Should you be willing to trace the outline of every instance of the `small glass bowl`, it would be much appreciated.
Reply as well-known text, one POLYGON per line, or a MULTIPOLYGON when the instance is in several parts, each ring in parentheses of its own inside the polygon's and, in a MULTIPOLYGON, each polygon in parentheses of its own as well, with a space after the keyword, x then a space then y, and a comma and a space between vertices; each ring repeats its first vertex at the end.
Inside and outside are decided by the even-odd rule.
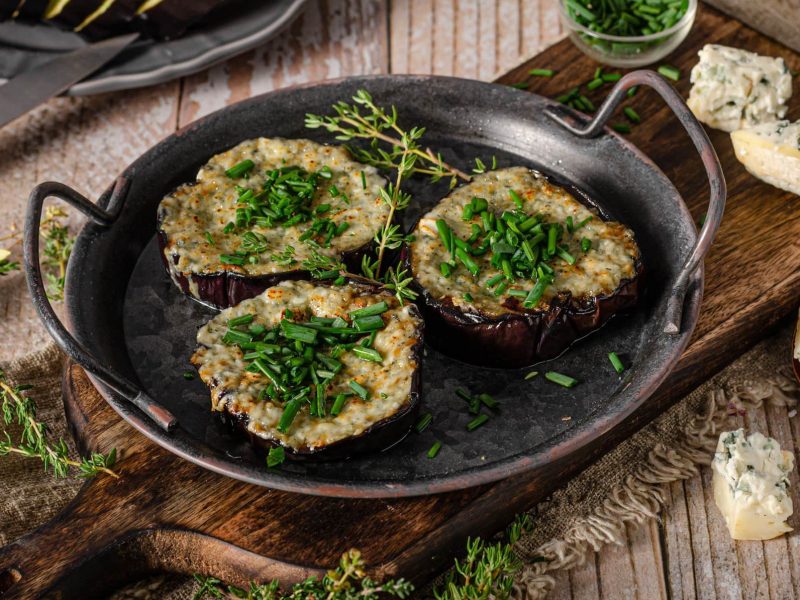
POLYGON ((603 64, 625 68, 634 68, 654 63, 672 52, 687 36, 694 22, 698 7, 698 0, 689 0, 687 10, 683 17, 669 29, 645 36, 620 36, 604 34, 593 31, 577 23, 568 13, 565 0, 559 0, 561 21, 571 40, 584 54, 603 64))

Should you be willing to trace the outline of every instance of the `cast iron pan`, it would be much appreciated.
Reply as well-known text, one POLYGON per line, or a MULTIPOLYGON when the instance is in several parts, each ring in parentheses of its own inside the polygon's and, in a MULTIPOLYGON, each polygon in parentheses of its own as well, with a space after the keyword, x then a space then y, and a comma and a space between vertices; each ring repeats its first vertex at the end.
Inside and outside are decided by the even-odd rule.
MULTIPOLYGON (((696 323, 702 294, 702 261, 724 212, 725 188, 720 166, 706 135, 672 87, 653 72, 631 72, 619 82, 591 124, 583 116, 542 97, 497 85, 444 77, 392 76, 361 77, 281 90, 245 101, 200 119, 160 143, 127 168, 96 205, 62 184, 43 183, 32 192, 26 225, 25 258, 30 290, 44 323, 61 347, 90 373, 97 388, 119 414, 148 437, 177 454, 211 470, 252 483, 295 492, 344 497, 396 497, 444 492, 483 484, 537 468, 579 449, 622 421, 651 395, 676 363, 696 323), (306 137, 330 142, 326 133, 303 128, 305 112, 328 113, 333 102, 351 97, 360 87, 369 90, 380 104, 397 106, 403 124, 426 126, 426 142, 457 166, 468 170, 474 158, 497 156, 500 167, 521 164, 535 167, 559 182, 580 190, 608 216, 626 223, 637 234, 647 273, 647 289, 637 310, 615 318, 602 330, 577 343, 568 353, 536 369, 562 371, 582 381, 574 389, 563 389, 540 378, 524 381, 525 370, 475 368, 426 347, 422 373, 422 410, 434 413, 433 425, 421 435, 414 433, 388 451, 337 462, 290 462, 270 471, 244 439, 227 431, 209 411, 209 392, 199 380, 187 381, 182 376, 195 345, 196 329, 214 313, 182 295, 171 283, 159 261, 155 232, 157 203, 168 190, 191 179, 209 157, 245 139, 260 136, 306 137), (603 127, 629 86, 653 86, 674 110, 700 152, 711 182, 711 203, 700 236, 678 192, 659 169, 631 145, 603 127), (91 218, 79 235, 69 264, 65 303, 71 334, 58 320, 47 301, 39 269, 38 228, 43 202, 48 196, 61 197, 91 218), (454 391, 458 386, 494 395, 503 407, 486 425, 470 434, 465 429, 469 416, 454 391), (610 368, 606 354, 613 349, 630 367, 621 378, 610 368), (424 455, 435 439, 443 441, 443 449, 433 461, 424 455)), ((403 215, 407 227, 447 192, 446 187, 413 181, 414 205, 403 215)))

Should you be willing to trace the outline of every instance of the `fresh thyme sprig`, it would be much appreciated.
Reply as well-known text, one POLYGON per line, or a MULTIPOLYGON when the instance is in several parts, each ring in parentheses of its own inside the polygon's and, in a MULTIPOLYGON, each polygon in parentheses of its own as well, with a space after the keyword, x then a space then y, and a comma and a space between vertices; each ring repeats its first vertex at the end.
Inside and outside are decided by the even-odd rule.
POLYGON ((42 266, 56 272, 47 272, 46 277, 48 284, 47 294, 50 299, 54 301, 63 300, 66 266, 74 244, 74 238, 70 235, 67 227, 62 220, 68 216, 64 210, 56 206, 46 207, 44 219, 41 224, 41 231, 44 242, 42 266))
POLYGON ((517 517, 507 530, 506 539, 489 545, 480 538, 467 539, 467 555, 462 561, 456 560, 454 566, 442 587, 434 590, 435 600, 474 600, 505 599, 509 597, 513 586, 513 578, 522 565, 513 550, 513 546, 520 538, 522 534, 530 529, 530 521, 527 515, 517 517))
POLYGON ((363 560, 358 550, 350 550, 342 555, 339 566, 325 575, 321 581, 313 576, 285 591, 281 590, 277 581, 264 584, 250 583, 249 588, 245 589, 225 585, 217 578, 194 575, 200 586, 193 598, 199 600, 206 598, 227 599, 266 600, 375 600, 384 597, 409 598, 414 589, 413 585, 404 579, 390 580, 380 583, 372 581, 365 573, 363 560))
POLYGON ((55 477, 66 477, 72 469, 77 469, 77 477, 90 478, 102 472, 115 478, 119 477, 112 469, 116 459, 116 449, 107 454, 93 453, 88 457, 75 460, 69 458, 68 449, 64 440, 60 439, 52 445, 47 440, 48 431, 45 424, 37 420, 36 407, 32 399, 24 393, 32 386, 19 385, 11 387, 4 373, 0 369, 0 408, 3 423, 7 427, 15 423, 22 428, 19 443, 14 443, 8 431, 3 431, 4 439, 0 439, 0 456, 4 456, 12 453, 41 460, 45 470, 51 469, 55 477))
POLYGON ((19 270, 19 263, 10 259, 12 253, 9 249, 20 242, 20 232, 12 222, 9 234, 0 237, 0 244, 4 244, 0 248, 0 277, 14 271, 19 270))
POLYGON ((406 131, 397 124, 398 113, 394 105, 388 111, 376 105, 371 96, 366 90, 361 89, 352 97, 353 105, 341 101, 332 106, 337 116, 321 116, 307 113, 305 123, 310 129, 323 128, 335 135, 337 140, 348 141, 355 139, 366 139, 371 141, 370 149, 351 149, 356 159, 379 168, 394 169, 398 162, 410 154, 421 160, 421 166, 414 166, 414 172, 430 176, 437 180, 447 177, 451 178, 451 188, 455 186, 458 179, 470 181, 469 175, 445 162, 439 153, 435 153, 429 148, 423 149, 418 143, 426 130, 416 127, 406 131), (378 147, 378 140, 385 142, 392 148, 389 152, 378 147))

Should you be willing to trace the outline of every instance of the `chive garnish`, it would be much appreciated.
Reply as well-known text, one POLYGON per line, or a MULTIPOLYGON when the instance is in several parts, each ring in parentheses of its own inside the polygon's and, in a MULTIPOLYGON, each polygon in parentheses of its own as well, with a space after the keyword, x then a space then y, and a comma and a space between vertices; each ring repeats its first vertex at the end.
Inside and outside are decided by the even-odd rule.
POLYGON ((657 68, 658 73, 667 78, 677 82, 680 80, 680 70, 674 66, 668 65, 662 65, 657 68))
POLYGON ((612 125, 612 129, 617 132, 625 134, 630 133, 631 129, 630 126, 624 123, 616 123, 612 125))
POLYGON ((615 82, 621 79, 622 75, 618 73, 606 73, 601 76, 602 80, 605 82, 615 82))
POLYGON ((346 394, 338 394, 336 397, 330 413, 332 416, 336 416, 340 413, 344 406, 347 396, 346 394))
POLYGON ((486 393, 482 393, 478 395, 479 400, 486 406, 491 409, 496 408, 499 404, 492 396, 486 393))
POLYGON ((355 380, 351 380, 348 385, 354 391, 357 396, 363 400, 367 400, 369 396, 369 391, 355 380))
POLYGON ((631 107, 624 107, 623 110, 624 113, 628 119, 637 124, 641 122, 641 119, 637 112, 631 107))
POLYGON ((529 85, 527 82, 516 82, 518 83, 514 83, 510 84, 510 87, 523 90, 528 89, 529 85))
POLYGON ((512 200, 520 210, 523 208, 523 201, 521 197, 512 189, 509 189, 509 196, 510 196, 512 200))
POLYGON ((592 243, 590 239, 586 238, 582 238, 581 241, 581 249, 584 253, 588 252, 591 248, 592 247, 592 243))
POLYGON ((204 235, 207 241, 210 245, 215 246, 216 244, 210 232, 206 231, 204 235))
POLYGON ((270 448, 267 458, 267 464, 268 468, 273 468, 279 465, 284 462, 285 458, 285 449, 281 446, 279 446, 270 448))
POLYGON ((461 398, 466 401, 468 402, 472 400, 472 398, 470 394, 464 390, 460 388, 458 388, 455 393, 461 398))
POLYGON ((372 348, 365 347, 360 345, 355 345, 352 349, 353 354, 362 359, 365 360, 378 363, 382 363, 383 358, 379 352, 372 348))
POLYGON ((629 89, 628 90, 626 95, 630 98, 635 96, 638 91, 638 86, 634 86, 629 89))
POLYGON ((432 414, 428 412, 424 414, 420 417, 415 425, 415 429, 418 433, 422 433, 429 426, 432 421, 432 414))
POLYGON ((386 301, 381 301, 381 302, 359 309, 350 312, 349 315, 351 319, 358 319, 358 318, 382 314, 389 310, 389 307, 386 301))
POLYGON ((281 433, 286 433, 294 420, 301 407, 301 398, 295 398, 286 403, 277 428, 281 433))
POLYGON ((525 375, 524 379, 527 380, 531 380, 538 376, 538 371, 530 371, 525 375))
POLYGON ((613 367, 618 374, 624 373, 625 368, 621 360, 618 355, 614 352, 609 352, 608 357, 613 367))
POLYGON ((306 343, 315 343, 317 336, 317 332, 315 329, 302 325, 300 325, 284 319, 281 321, 280 326, 283 333, 286 338, 300 341, 306 343))
POLYGON ((230 178, 239 178, 250 172, 254 168, 255 164, 251 159, 245 159, 232 167, 225 171, 226 176, 230 178))
POLYGON ((468 303, 472 303, 473 301, 473 297, 470 293, 466 292, 468 293, 464 293, 463 296, 464 301, 468 303))
POLYGON ((360 173, 361 180, 362 184, 362 188, 365 190, 367 189, 367 185, 365 173, 363 170, 360 173))
POLYGON ((567 388, 571 388, 575 386, 578 382, 577 380, 567 375, 552 371, 547 371, 544 376, 547 380, 567 388))
POLYGON ((378 314, 357 318, 353 320, 353 327, 360 332, 371 332, 383 328, 385 324, 382 317, 378 314))
POLYGON ((190 371, 191 370, 187 370, 183 372, 183 376, 185 380, 193 380, 195 377, 194 372, 190 371))
POLYGON ((442 275, 446 278, 448 278, 452 275, 453 267, 451 264, 444 262, 440 264, 440 271, 442 275))
POLYGON ((587 84, 587 89, 591 91, 596 89, 602 86, 604 82, 601 78, 595 78, 587 84))
POLYGON ((245 314, 227 321, 227 325, 232 328, 243 325, 248 325, 254 321, 255 315, 253 314, 245 314))
POLYGON ((529 70, 529 75, 533 76, 542 77, 551 77, 557 72, 551 69, 545 69, 535 68, 529 70))
POLYGON ((442 444, 440 441, 436 441, 428 451, 427 454, 428 459, 432 459, 436 457, 441 448, 442 444))
POLYGON ((244 256, 223 254, 219 256, 221 264, 228 264, 232 265, 241 266, 245 264, 246 259, 244 256))
POLYGON ((466 429, 471 432, 478 428, 489 420, 489 416, 485 414, 480 414, 467 424, 466 429))

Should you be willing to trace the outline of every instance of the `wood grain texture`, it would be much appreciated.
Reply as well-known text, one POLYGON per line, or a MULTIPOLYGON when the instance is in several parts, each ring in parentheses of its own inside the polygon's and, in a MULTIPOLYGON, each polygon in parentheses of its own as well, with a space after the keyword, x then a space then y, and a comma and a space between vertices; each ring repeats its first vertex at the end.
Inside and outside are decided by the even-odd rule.
POLYGON ((759 0, 755 3, 751 0, 706 0, 709 4, 733 17, 746 23, 755 29, 785 44, 796 51, 800 51, 800 0, 759 0))
MULTIPOLYGON (((42 178, 61 179, 93 197, 135 156, 177 127, 237 100, 278 87, 330 77, 373 72, 429 72, 487 79, 562 36, 553 2, 520 0, 325 0, 312 3, 288 32, 260 49, 179 82, 146 90, 82 99, 57 99, 0 132, 0 203, 19 220, 25 191, 42 178)), ((412 572, 422 580, 446 562, 467 535, 490 533, 548 489, 553 482, 514 480, 491 488, 419 501, 381 502, 349 508, 339 499, 321 508, 311 500, 238 484, 195 469, 185 476, 200 487, 179 502, 164 489, 123 490, 100 480, 89 484, 80 498, 99 494, 112 501, 108 512, 72 505, 58 528, 34 536, 2 554, 7 557, 82 543, 106 560, 91 589, 79 570, 59 584, 67 596, 83 598, 105 586, 158 569, 210 572, 233 582, 276 575, 299 578, 309 571, 299 565, 330 565, 347 545, 361 545, 378 573, 412 572), (285 542, 264 514, 290 516, 289 540, 285 542), (210 511, 223 496, 229 519, 210 511), (237 549, 233 544, 269 554, 274 560, 237 549), (432 557, 432 548, 448 548, 432 557), (188 527, 208 534, 188 533, 188 527), (486 511, 501 504, 505 510, 486 511)), ((800 282, 793 268, 798 258, 800 211, 790 198, 748 176, 733 157, 727 135, 711 131, 732 192, 723 228, 707 265, 707 284, 703 315, 692 344, 670 384, 628 427, 634 430, 756 340, 795 305, 800 282), (782 224, 776 237, 763 231, 769 222, 782 224), (755 286, 744 293, 736 291, 743 280, 755 286)), ((800 541, 797 536, 751 548, 731 544, 699 477, 669 487, 670 506, 660 526, 629 532, 625 547, 591 556, 582 567, 558 575, 557 598, 751 597, 765 591, 758 578, 765 577, 770 598, 800 597, 800 541)), ((706 179, 695 169, 685 169, 675 157, 692 155, 691 147, 653 95, 642 92, 633 103, 646 121, 631 136, 674 180, 698 219, 704 212, 706 179)), ((127 447, 121 468, 163 481, 163 473, 190 467, 130 434, 103 402, 91 409, 110 413, 83 425, 85 438, 102 448, 127 447)), ((705 41, 718 41, 786 58, 792 69, 800 68, 797 55, 712 11, 704 11, 687 44, 667 60, 688 74, 697 49, 705 41)), ((522 81, 529 67, 557 67, 561 73, 551 80, 531 80, 533 89, 553 96, 590 77, 595 66, 564 41, 513 72, 503 82, 522 81)), ((0 345, 0 357, 32 347, 46 339, 23 292, 0 279, 0 311, 25 329, 15 331, 13 345, 0 345)), ((37 584, 50 585, 79 561, 64 551, 48 564, 37 584)), ((798 420, 767 412, 764 417, 772 432, 798 440, 798 420)), ((562 480, 580 465, 554 465, 562 480)), ((688 84, 686 76, 677 86, 686 96, 688 84)), ((795 480, 795 505, 800 506, 795 480)))

